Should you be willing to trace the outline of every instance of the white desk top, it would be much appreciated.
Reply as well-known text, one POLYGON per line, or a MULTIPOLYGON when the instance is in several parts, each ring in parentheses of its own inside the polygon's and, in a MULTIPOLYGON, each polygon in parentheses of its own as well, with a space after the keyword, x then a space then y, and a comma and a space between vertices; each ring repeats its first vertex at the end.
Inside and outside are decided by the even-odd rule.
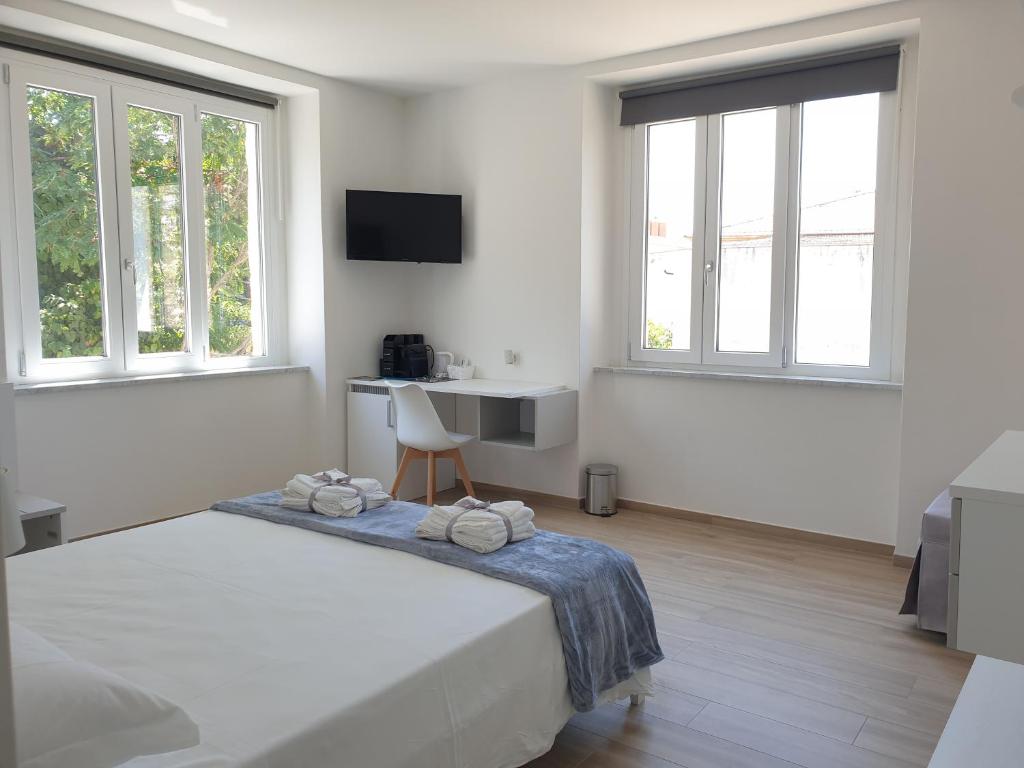
POLYGON ((1024 431, 1006 431, 952 482, 950 492, 953 497, 974 499, 1007 504, 1024 504, 1024 431))
POLYGON ((929 768, 962 768, 967 765, 988 768, 1013 768, 1020 765, 1021 754, 1024 750, 1024 731, 1020 727, 1024 714, 1024 666, 979 655, 975 661, 929 764, 929 768))
POLYGON ((523 398, 536 397, 566 390, 565 385, 491 379, 468 379, 434 382, 412 381, 401 379, 362 378, 348 379, 349 383, 377 384, 395 384, 414 383, 428 391, 454 394, 509 398, 523 398))

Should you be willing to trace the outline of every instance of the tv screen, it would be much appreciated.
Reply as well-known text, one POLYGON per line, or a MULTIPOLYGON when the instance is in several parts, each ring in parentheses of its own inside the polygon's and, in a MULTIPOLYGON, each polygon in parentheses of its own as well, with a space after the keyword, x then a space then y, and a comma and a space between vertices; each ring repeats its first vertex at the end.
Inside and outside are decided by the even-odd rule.
POLYGON ((353 190, 346 190, 347 259, 354 260, 459 263, 462 259, 461 195, 452 195, 353 190))

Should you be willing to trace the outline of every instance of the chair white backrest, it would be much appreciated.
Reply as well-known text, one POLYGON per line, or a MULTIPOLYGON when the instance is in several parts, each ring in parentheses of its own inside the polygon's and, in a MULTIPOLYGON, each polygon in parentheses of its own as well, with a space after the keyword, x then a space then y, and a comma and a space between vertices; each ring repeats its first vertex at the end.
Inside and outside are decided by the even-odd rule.
POLYGON ((429 397, 422 388, 414 384, 408 384, 389 387, 395 408, 397 439, 402 445, 423 451, 442 451, 457 447, 457 443, 449 437, 429 397))

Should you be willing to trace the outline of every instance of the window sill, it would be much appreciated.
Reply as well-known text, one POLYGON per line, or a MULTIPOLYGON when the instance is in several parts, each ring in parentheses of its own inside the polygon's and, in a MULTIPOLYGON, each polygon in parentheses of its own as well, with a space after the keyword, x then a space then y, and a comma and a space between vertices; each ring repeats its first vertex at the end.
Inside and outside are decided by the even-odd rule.
POLYGON ((718 380, 762 382, 770 382, 788 384, 797 384, 809 386, 901 391, 903 386, 901 382, 859 379, 831 378, 778 374, 747 373, 660 368, 653 368, 634 366, 595 366, 593 371, 607 373, 652 376, 660 376, 718 380))
POLYGON ((16 396, 62 392, 75 392, 87 390, 157 383, 174 383, 187 381, 206 380, 245 376, 300 372, 308 372, 310 367, 303 365, 278 365, 241 368, 221 369, 127 376, 113 378, 16 384, 14 386, 16 396))

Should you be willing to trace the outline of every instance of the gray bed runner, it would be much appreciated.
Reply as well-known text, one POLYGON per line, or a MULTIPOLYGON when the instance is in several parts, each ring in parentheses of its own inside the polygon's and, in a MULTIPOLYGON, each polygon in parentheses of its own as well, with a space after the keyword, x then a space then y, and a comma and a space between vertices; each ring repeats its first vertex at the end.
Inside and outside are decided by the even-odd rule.
POLYGON ((562 642, 573 706, 580 713, 594 709, 600 694, 663 659, 648 595, 631 556, 598 542, 541 530, 533 537, 484 555, 448 542, 419 539, 414 529, 430 508, 415 503, 395 501, 352 518, 335 518, 279 507, 280 493, 270 492, 213 504, 213 510, 239 514, 398 550, 524 586, 550 597, 562 642))

